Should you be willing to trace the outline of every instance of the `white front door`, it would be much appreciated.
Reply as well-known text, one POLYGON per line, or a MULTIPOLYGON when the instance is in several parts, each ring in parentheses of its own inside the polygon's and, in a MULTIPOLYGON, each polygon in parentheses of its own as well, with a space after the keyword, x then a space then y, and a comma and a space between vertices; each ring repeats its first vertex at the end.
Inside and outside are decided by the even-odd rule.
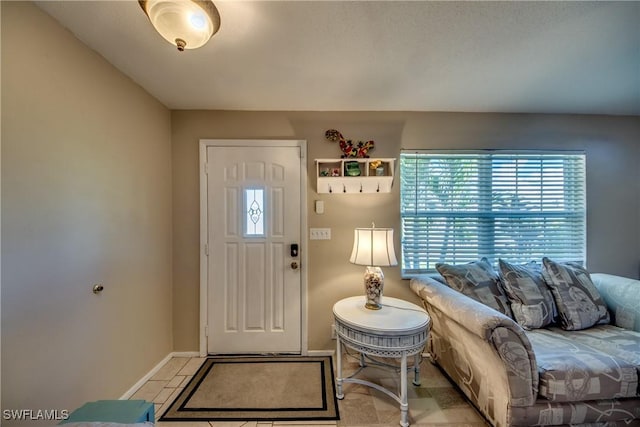
POLYGON ((207 224, 206 241, 207 249, 207 352, 211 354, 248 353, 300 353, 302 309, 300 261, 301 211, 301 146, 266 146, 255 145, 251 146, 206 146, 207 224), (297 244, 297 253, 291 248, 297 244))

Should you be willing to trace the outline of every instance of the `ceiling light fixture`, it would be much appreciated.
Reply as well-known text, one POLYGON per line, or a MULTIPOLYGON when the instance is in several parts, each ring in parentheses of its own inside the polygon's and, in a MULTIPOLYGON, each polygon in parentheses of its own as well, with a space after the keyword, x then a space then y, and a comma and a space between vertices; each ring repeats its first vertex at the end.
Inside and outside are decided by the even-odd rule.
POLYGON ((179 51, 198 48, 204 45, 220 29, 220 17, 217 9, 211 0, 139 0, 139 4, 155 28, 162 37, 177 47, 179 51))

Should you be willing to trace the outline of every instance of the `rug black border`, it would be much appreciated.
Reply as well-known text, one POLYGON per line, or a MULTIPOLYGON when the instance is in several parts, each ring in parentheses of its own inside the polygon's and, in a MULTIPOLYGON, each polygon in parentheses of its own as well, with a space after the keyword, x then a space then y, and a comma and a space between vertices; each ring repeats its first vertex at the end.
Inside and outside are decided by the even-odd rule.
POLYGON ((207 356, 201 366, 184 388, 171 403, 158 420, 160 422, 187 422, 210 421, 318 421, 340 420, 338 400, 336 396, 335 379, 332 356, 316 356, 282 355, 267 356, 261 355, 220 355, 220 356, 207 356), (320 362, 322 381, 321 380, 323 404, 321 408, 276 408, 267 410, 263 409, 247 408, 230 409, 226 408, 193 408, 185 410, 184 406, 215 363, 207 363, 211 360, 224 359, 229 363, 247 363, 261 359, 268 362, 270 358, 275 359, 292 359, 288 361, 280 361, 285 363, 302 361, 309 362, 320 362), (178 402, 183 400, 178 409, 174 409, 175 412, 181 411, 188 411, 192 413, 213 411, 226 412, 252 412, 285 411, 289 412, 324 411, 329 410, 329 403, 327 397, 325 363, 327 359, 330 367, 329 375, 331 382, 331 396, 335 409, 335 415, 323 416, 299 416, 293 415, 284 417, 252 416, 235 417, 231 416, 220 417, 220 416, 184 417, 166 416, 178 402), (235 361, 231 359, 244 359, 235 361), (193 384, 196 380, 198 384, 193 384))

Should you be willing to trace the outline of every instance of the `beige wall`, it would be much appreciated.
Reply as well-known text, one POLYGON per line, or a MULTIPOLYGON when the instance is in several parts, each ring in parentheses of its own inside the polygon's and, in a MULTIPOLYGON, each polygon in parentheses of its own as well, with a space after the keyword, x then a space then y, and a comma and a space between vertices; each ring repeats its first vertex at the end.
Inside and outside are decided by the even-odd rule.
MULTIPOLYGON (((554 149, 585 150, 587 154, 588 250, 588 265, 591 270, 638 277, 640 252, 640 119, 635 117, 435 113, 318 112, 254 112, 172 111, 174 222, 174 350, 194 350, 198 348, 199 236, 198 142, 200 138, 285 138, 307 140, 309 158, 308 227, 328 227, 332 229, 332 241, 310 241, 307 249, 309 257, 309 350, 331 349, 335 344, 330 340, 331 306, 339 299, 362 292, 363 267, 348 263, 355 226, 367 226, 374 220, 377 226, 394 227, 399 243, 399 188, 397 180, 390 194, 358 195, 318 195, 315 191, 313 158, 338 157, 340 152, 336 144, 324 140, 325 129, 336 128, 349 138, 376 140, 375 157, 399 157, 400 148, 465 149, 554 149), (321 216, 313 212, 313 200, 325 200, 325 213, 321 216)), ((386 279, 385 295, 415 300, 406 280, 400 278, 399 267, 384 268, 386 279)))
POLYGON ((2 2, 2 387, 2 409, 73 409, 89 400, 118 398, 172 351, 171 258, 171 139, 169 110, 30 3, 2 2), (100 295, 92 294, 92 284, 101 282, 106 290, 100 295))

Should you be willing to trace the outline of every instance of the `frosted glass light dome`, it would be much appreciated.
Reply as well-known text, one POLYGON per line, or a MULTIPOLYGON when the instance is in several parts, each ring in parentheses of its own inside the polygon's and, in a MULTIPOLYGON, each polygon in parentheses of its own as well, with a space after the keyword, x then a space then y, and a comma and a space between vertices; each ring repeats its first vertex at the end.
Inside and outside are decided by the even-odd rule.
POLYGON ((177 46, 178 50, 195 49, 204 45, 218 30, 220 26, 220 17, 216 7, 210 0, 139 0, 139 4, 149 18, 154 27, 164 39, 177 46))

